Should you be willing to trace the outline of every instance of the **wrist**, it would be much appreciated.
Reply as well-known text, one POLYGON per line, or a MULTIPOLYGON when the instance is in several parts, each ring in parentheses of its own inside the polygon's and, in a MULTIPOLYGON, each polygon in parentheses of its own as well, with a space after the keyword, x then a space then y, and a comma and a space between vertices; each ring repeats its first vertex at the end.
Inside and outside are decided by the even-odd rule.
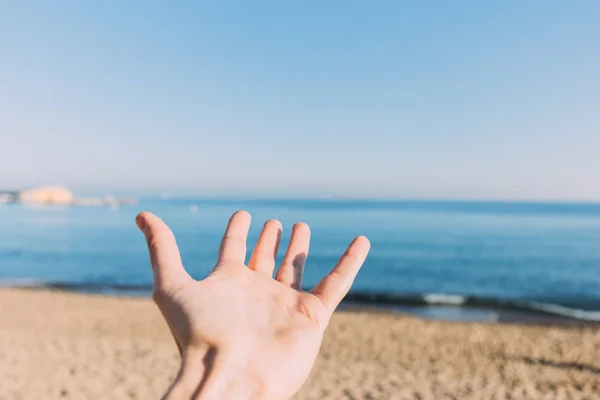
MULTIPOLYGON (((224 399, 241 400, 270 400, 267 394, 266 385, 255 376, 248 369, 241 366, 236 362, 230 362, 214 348, 199 352, 188 349, 183 355, 181 368, 177 378, 165 398, 171 400, 194 398, 196 400, 220 400, 224 399)), ((235 359, 244 358, 240 353, 235 359)))
POLYGON ((243 371, 226 366, 221 367, 213 368, 204 376, 198 390, 198 400, 220 400, 224 399, 247 400, 267 400, 263 385, 243 371))

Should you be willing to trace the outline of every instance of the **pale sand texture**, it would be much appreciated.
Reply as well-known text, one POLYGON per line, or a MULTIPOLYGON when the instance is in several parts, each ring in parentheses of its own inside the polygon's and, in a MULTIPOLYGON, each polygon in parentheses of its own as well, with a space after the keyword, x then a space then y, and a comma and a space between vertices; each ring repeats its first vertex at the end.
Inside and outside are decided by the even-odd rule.
MULTIPOLYGON (((448 323, 421 320, 410 317, 380 312, 372 313, 354 311, 336 314, 327 333, 321 354, 311 378, 295 399, 600 399, 600 332, 596 329, 448 323)), ((178 355, 169 333, 158 312, 150 300, 105 297, 54 292, 1 289, 0 294, 0 399, 158 399, 178 368, 178 355)))

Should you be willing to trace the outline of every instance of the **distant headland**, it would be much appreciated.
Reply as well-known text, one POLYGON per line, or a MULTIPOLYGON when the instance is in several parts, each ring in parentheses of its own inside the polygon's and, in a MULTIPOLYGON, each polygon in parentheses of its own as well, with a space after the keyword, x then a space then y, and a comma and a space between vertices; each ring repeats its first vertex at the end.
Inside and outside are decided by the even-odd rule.
POLYGON ((42 205, 63 205, 86 206, 109 206, 113 207, 121 205, 137 204, 137 199, 127 198, 115 198, 114 196, 94 197, 87 198, 75 196, 71 191, 64 187, 60 186, 44 186, 40 187, 13 191, 0 191, 0 204, 19 204, 42 205))

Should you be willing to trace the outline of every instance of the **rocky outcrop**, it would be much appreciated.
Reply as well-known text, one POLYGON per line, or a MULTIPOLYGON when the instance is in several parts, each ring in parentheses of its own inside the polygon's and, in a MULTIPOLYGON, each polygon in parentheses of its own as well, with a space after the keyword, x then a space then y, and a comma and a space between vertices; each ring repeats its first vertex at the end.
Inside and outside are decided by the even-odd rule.
POLYGON ((72 204, 75 200, 75 196, 66 188, 57 186, 53 187, 47 186, 49 187, 41 187, 33 189, 22 190, 17 193, 15 201, 24 204, 48 204, 65 205, 72 204))
POLYGON ((78 198, 71 192, 67 188, 59 186, 45 186, 36 188, 23 190, 12 192, 0 192, 0 204, 7 203, 11 203, 35 205, 66 205, 89 206, 100 206, 107 205, 112 207, 124 204, 136 204, 136 199, 117 199, 111 196, 106 196, 103 198, 78 198))

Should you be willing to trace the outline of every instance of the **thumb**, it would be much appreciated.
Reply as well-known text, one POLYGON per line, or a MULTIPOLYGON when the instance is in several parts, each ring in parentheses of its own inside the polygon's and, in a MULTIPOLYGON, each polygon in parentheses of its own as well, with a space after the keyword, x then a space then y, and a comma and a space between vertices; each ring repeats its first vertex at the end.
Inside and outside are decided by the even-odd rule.
POLYGON ((166 291, 181 286, 190 277, 183 267, 178 247, 174 235, 167 225, 158 217, 148 212, 142 212, 136 218, 136 222, 138 227, 146 237, 152 267, 155 290, 166 291))

